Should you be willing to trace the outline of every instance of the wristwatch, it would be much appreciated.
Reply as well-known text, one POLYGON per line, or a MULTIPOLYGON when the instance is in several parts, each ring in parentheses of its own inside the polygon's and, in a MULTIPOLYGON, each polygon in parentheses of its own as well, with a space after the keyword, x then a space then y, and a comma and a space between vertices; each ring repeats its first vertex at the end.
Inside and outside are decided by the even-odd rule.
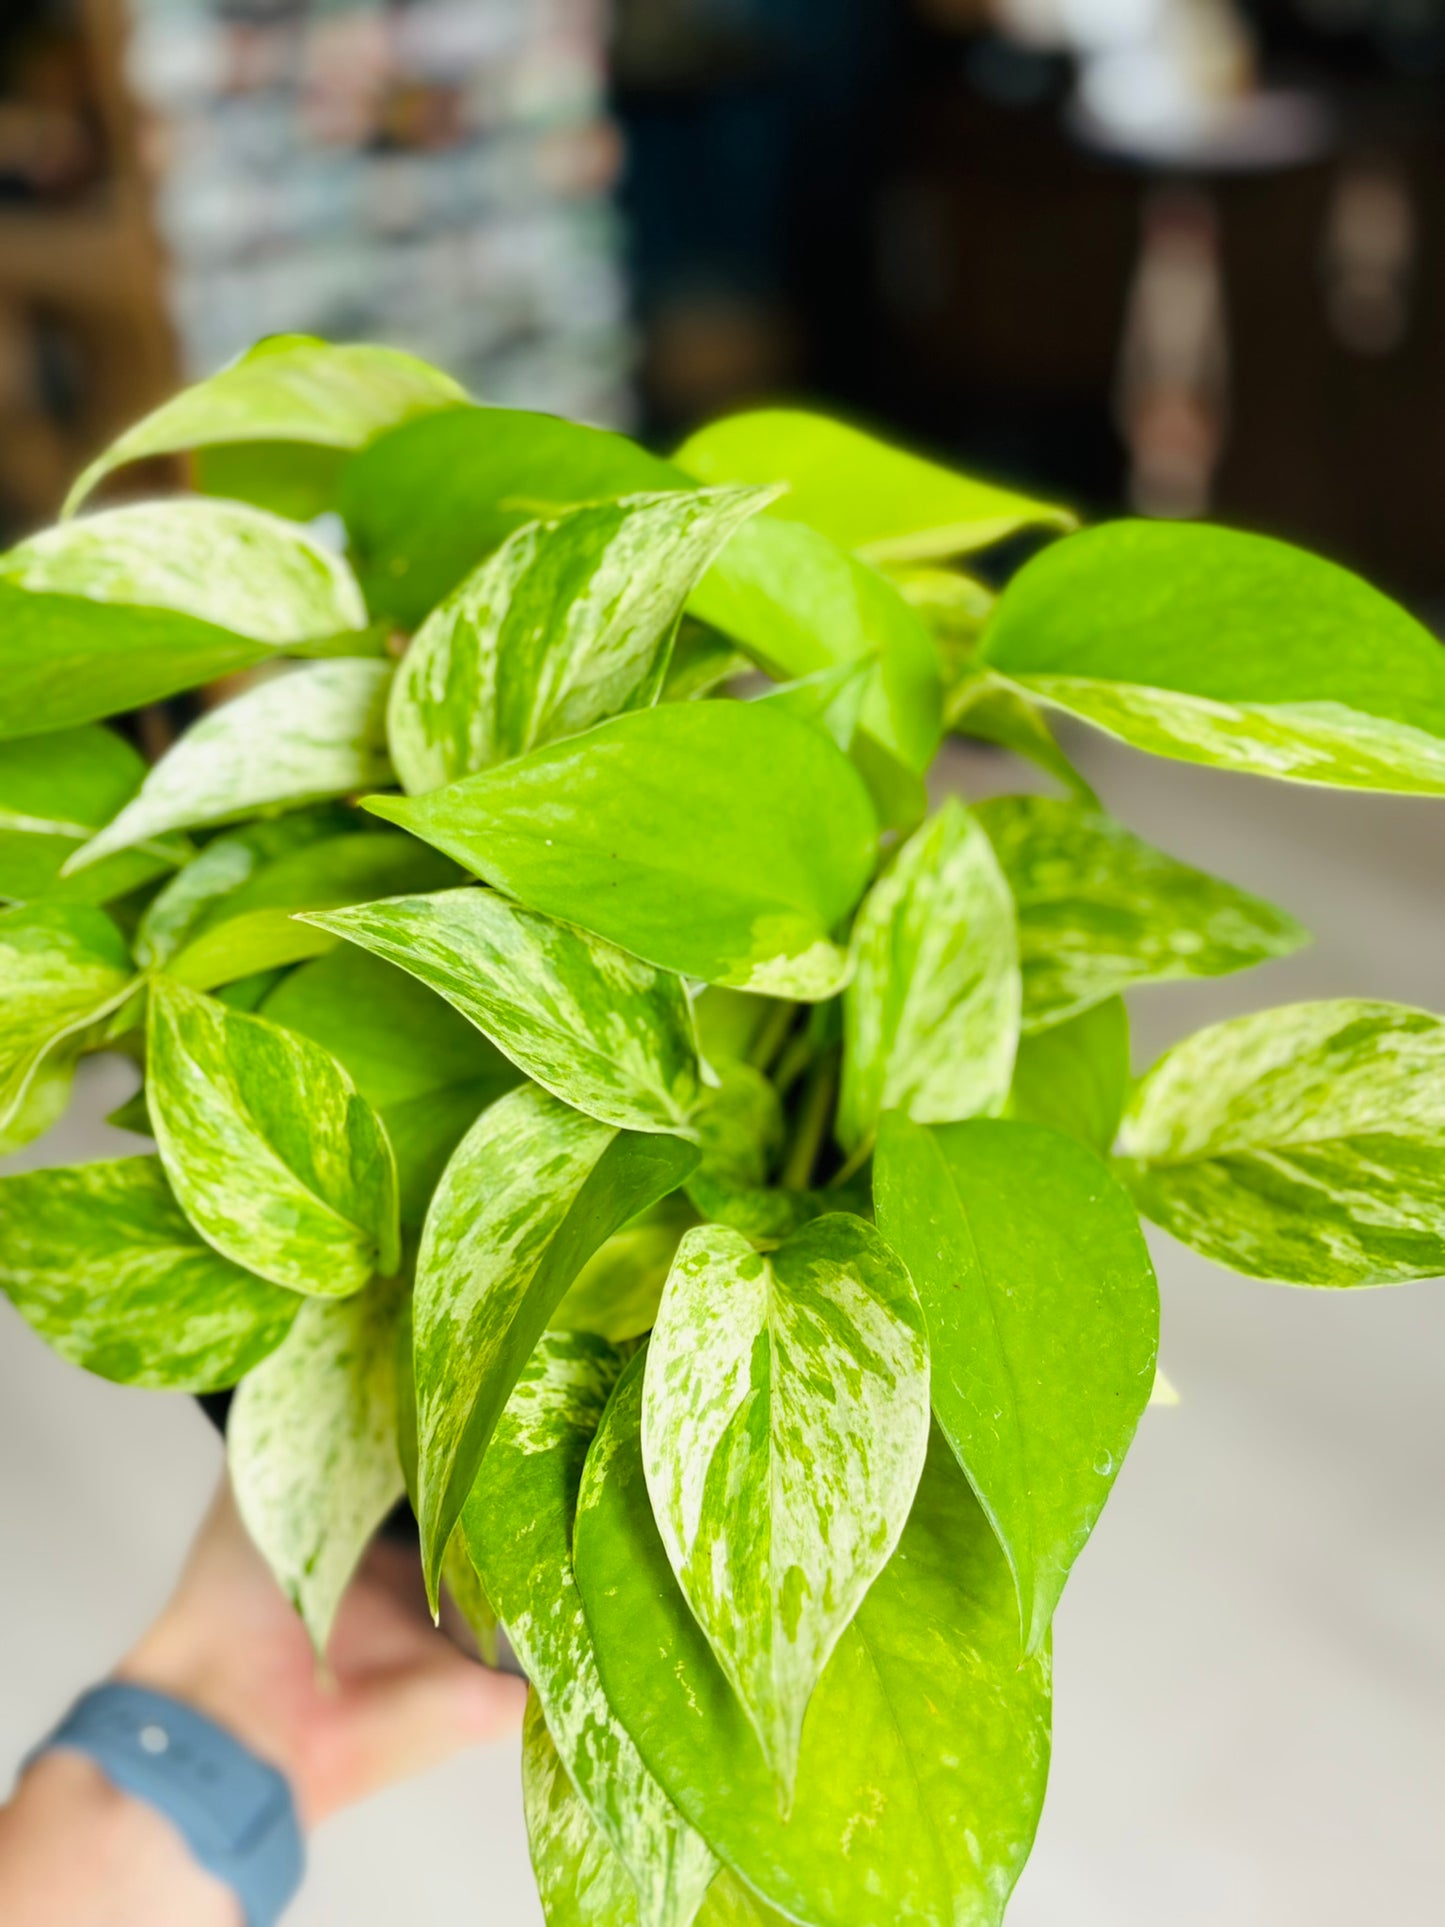
POLYGON ((237 1894, 247 1927, 273 1927, 301 1884, 306 1857, 292 1792, 284 1776, 217 1723, 183 1702, 133 1683, 107 1682, 85 1693, 26 1763, 57 1747, 88 1755, 117 1788, 155 1808, 180 1831, 196 1861, 237 1894))

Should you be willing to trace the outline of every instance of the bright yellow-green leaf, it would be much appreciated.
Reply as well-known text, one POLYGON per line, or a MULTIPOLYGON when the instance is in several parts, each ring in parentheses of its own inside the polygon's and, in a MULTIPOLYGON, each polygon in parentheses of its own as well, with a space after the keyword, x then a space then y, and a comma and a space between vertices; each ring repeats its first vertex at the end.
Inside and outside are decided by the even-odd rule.
POLYGON ((129 994, 133 976, 129 953, 119 932, 104 913, 90 906, 51 903, 13 908, 0 913, 0 1131, 10 1126, 47 1059, 61 1056, 69 1042, 117 1008, 129 994))

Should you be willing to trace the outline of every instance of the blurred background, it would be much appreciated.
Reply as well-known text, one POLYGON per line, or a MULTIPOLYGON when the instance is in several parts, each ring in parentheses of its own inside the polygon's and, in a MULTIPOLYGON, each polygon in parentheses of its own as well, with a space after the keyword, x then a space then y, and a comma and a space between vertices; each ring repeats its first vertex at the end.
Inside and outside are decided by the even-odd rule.
MULTIPOLYGON (((173 388, 273 330, 395 342, 441 362, 484 398, 631 428, 665 446, 703 416, 768 396, 815 400, 974 470, 1100 514, 1205 515, 1319 547, 1445 625, 1445 0, 280 0, 6 0, 0 25, 0 540, 48 521, 82 459, 173 388)), ((1056 1770, 1040 1843, 1009 1918, 1020 1927, 1437 1927, 1445 1782, 1445 1298, 1431 1285, 1332 1297, 1233 1280, 1159 1240, 1166 1364, 1183 1402, 1153 1411, 1059 1617, 1056 1770)), ((74 1691, 109 1665, 159 1602, 216 1473, 219 1447, 191 1402, 106 1386, 61 1364, 0 1303, 0 1778, 74 1691)), ((1351 993, 1444 1007, 1439 805, 1296 789, 1147 761, 1092 737, 1068 745, 1111 809, 1165 847, 1283 903, 1317 933, 1316 948, 1247 979, 1171 988, 1137 1000, 1139 1061, 1198 1024, 1275 1000, 1351 993)), ((299 1927, 535 1926, 512 1749, 462 1764, 336 1823, 321 1837, 299 1927)), ((61 1162, 140 1146, 97 1121, 129 1093, 124 1063, 99 1059, 63 1127, 15 1162, 61 1162)), ((952 750, 942 775, 975 793, 1030 779, 978 745, 952 750)))

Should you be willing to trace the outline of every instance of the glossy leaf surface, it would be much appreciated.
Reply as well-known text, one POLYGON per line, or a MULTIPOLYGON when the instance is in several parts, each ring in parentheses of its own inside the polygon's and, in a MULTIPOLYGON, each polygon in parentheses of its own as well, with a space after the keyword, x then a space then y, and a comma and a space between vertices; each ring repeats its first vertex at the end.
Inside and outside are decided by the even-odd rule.
POLYGON ((1139 1085, 1126 1115, 1120 1142, 1121 1168, 1145 1214, 1200 1253, 1246 1275, 1318 1287, 1382 1284, 1445 1273, 1445 1021, 1396 1004, 1338 999, 1261 1012, 1204 1029, 1167 1053, 1139 1085))
POLYGON ((0 1178, 0 1286, 32 1328, 68 1361, 109 1380, 135 1385, 203 1393, 235 1383, 281 1343, 303 1301, 230 1263, 203 1241, 179 1208, 157 1157, 140 1156, 63 1168, 48 1168, 0 1178))
POLYGON ((118 437, 78 478, 67 497, 63 513, 70 515, 106 475, 129 463, 149 457, 210 446, 271 441, 305 443, 341 449, 361 448, 380 432, 412 417, 466 401, 465 390, 442 372, 399 350, 373 344, 334 345, 315 338, 292 334, 265 338, 210 377, 182 390, 118 437))
POLYGON ((1067 527, 1075 520, 1070 512, 946 469, 846 424, 806 411, 771 408, 731 415, 698 430, 676 453, 677 464, 706 482, 784 481, 790 486, 773 513, 809 523, 846 549, 865 549, 874 556, 902 559, 947 556, 983 548, 1031 524, 1067 527))
POLYGON ((12 737, 62 729, 135 707, 254 664, 273 654, 365 628, 366 612, 346 565, 296 525, 237 504, 183 498, 116 508, 45 531, 0 556, 0 666, 7 694, 0 735, 12 737))
POLYGON ((934 646, 920 618, 884 576, 810 528, 764 515, 742 526, 694 593, 689 606, 696 616, 735 639, 759 666, 781 681, 799 678, 843 664, 872 659, 878 667, 863 700, 863 725, 915 772, 925 768, 937 747, 941 730, 941 688, 934 646))
POLYGON ((52 903, 12 908, 0 914, 0 1126, 3 1130, 17 1113, 46 1059, 63 1053, 67 1041, 109 1013, 125 998, 133 976, 129 954, 119 931, 102 911, 88 906, 52 903))
POLYGON ((579 1110, 614 1126, 645 1131, 687 1131, 700 1091, 697 1049, 688 999, 680 980, 591 935, 483 889, 464 889, 366 904, 306 919, 398 966, 445 998, 536 1082, 579 1110))
POLYGON ((768 500, 765 490, 685 490, 586 505, 518 530, 430 615, 408 648, 391 695, 389 718, 390 751, 405 790, 425 792, 591 726, 618 712, 649 706, 658 696, 681 611, 690 589, 735 528, 768 500))
POLYGON ((525 1085, 488 1108, 463 1140, 444 1172, 426 1220, 417 1265, 412 1316, 419 1451, 419 1511, 424 1565, 433 1596, 441 1560, 502 1410, 537 1340, 585 1260, 619 1227, 679 1183, 697 1157, 694 1149, 676 1138, 620 1132, 582 1115, 534 1085, 525 1085))
POLYGON ((390 1274, 399 1262, 395 1161, 381 1123, 335 1058, 308 1040, 260 1017, 244 1014, 160 976, 150 986, 146 1093, 155 1136, 172 1185, 192 1222, 218 1250, 262 1276, 302 1293, 341 1297, 362 1288, 375 1269, 390 1274))
POLYGON ((375 1530, 405 1490, 397 1446, 395 1323, 401 1282, 385 1279, 342 1301, 311 1300, 304 1304, 283 1344, 244 1379, 234 1400, 227 1424, 227 1466, 241 1518, 287 1596, 301 1615, 318 1656, 324 1656, 339 1600, 375 1530))
POLYGON ((754 1726, 786 1806, 791 1800, 804 1716, 819 1674, 903 1530, 923 1464, 928 1435, 928 1360, 917 1299, 902 1263, 864 1220, 839 1213, 820 1218, 765 1255, 725 1226, 702 1226, 685 1235, 670 1273, 648 1352, 643 1408, 643 1458, 658 1528, 687 1601, 754 1726))
POLYGON ((988 798, 976 807, 1017 904, 1025 1026, 1035 1028, 1059 1021, 1138 983, 1222 975, 1292 953, 1309 939, 1293 917, 1234 886, 1182 863, 1145 843, 1101 812, 1073 800, 1032 796, 988 798))
POLYGON ((873 887, 856 921, 852 944, 853 977, 845 995, 845 1053, 837 1126, 840 1141, 850 1151, 871 1140, 881 1111, 898 1107, 923 1122, 954 1119, 1000 1110, 1009 1086, 1019 1031, 1020 983, 1014 905, 988 838, 973 815, 952 798, 904 847, 893 866, 873 887))
POLYGON ((265 680, 194 724, 147 776, 137 797, 70 862, 73 869, 167 831, 229 821, 256 811, 302 805, 390 780, 385 744, 385 706, 392 672, 388 664, 357 659, 306 664, 265 680))
POLYGON ((1029 1848, 1041 1804, 1048 1757, 1048 1666, 1046 1656, 1019 1664, 1017 1608, 1006 1563, 948 1450, 935 1440, 902 1541, 843 1636, 810 1702, 792 1817, 780 1818, 774 1781, 743 1712, 673 1578, 650 1506, 641 1452, 640 1359, 624 1374, 587 1461, 574 1539, 577 1573, 607 1695, 664 1789, 725 1861, 776 1907, 817 1927, 895 1927, 900 1920, 935 1927, 995 1927, 1029 1848))
POLYGON ((1113 997, 1046 1029, 1027 1032, 1021 1037, 1005 1114, 1018 1120, 1045 1125, 1077 1139, 1101 1157, 1107 1157, 1113 1146, 1128 1095, 1130 1080, 1130 1040, 1128 1016, 1122 999, 1113 997))
POLYGON ((553 1332, 542 1336, 506 1405, 461 1520, 466 1544, 542 1707, 572 1783, 616 1852, 641 1919, 661 1927, 687 1927, 716 1868, 712 1856, 663 1795, 606 1701, 572 1564, 572 1526, 587 1451, 622 1365, 621 1355, 595 1336, 553 1332))
POLYGON ((1195 762, 1344 787, 1445 794, 1445 658, 1429 632, 1393 602, 1344 569, 1270 538, 1178 522, 1120 522, 1076 535, 1036 556, 1007 586, 986 632, 982 651, 989 664, 1047 704, 1069 711, 1142 750, 1195 762))
POLYGON ((698 1214, 680 1193, 664 1199, 610 1236, 582 1268, 551 1319, 552 1329, 590 1333, 620 1344, 645 1334, 654 1324, 662 1292, 682 1234, 697 1222, 698 1214))
POLYGON ((1099 1160, 1072 1140, 1036 1125, 987 1119, 926 1129, 894 1113, 884 1120, 873 1172, 879 1227, 910 1269, 927 1319, 934 1413, 1001 1541, 1017 1586, 1020 1620, 1027 1651, 1040 1650, 1067 1575, 1105 1503, 1152 1387, 1158 1340, 1158 1293, 1149 1256, 1128 1196, 1099 1160))
POLYGON ((593 931, 663 969, 760 991, 812 999, 831 995, 842 983, 846 963, 830 933, 856 902, 872 868, 877 823, 863 783, 845 757, 819 730, 766 705, 708 702, 636 712, 420 798, 369 798, 368 807, 442 849, 524 904, 593 931))

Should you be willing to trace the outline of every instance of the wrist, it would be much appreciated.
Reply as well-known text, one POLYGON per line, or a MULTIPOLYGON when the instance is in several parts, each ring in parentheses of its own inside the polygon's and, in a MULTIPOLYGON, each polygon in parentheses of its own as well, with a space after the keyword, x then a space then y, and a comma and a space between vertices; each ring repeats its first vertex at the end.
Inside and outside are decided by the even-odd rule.
POLYGON ((39 1757, 26 1770, 11 1801, 0 1813, 0 1911, 8 1927, 50 1927, 63 1920, 129 1927, 132 1922, 154 1927, 241 1927, 241 1908, 232 1890, 198 1864, 178 1830, 156 1809, 117 1788, 90 1758, 59 1749, 39 1757))

